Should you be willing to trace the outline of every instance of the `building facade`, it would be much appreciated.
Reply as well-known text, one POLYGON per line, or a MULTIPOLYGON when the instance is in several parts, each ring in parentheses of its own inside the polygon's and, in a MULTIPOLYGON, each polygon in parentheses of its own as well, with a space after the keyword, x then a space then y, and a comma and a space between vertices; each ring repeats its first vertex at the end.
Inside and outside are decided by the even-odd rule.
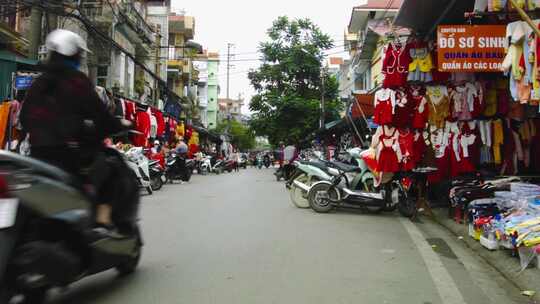
POLYGON ((207 110, 208 128, 210 129, 214 129, 217 127, 218 119, 218 98, 220 89, 219 86, 219 53, 208 53, 208 92, 207 90, 208 102, 207 110))

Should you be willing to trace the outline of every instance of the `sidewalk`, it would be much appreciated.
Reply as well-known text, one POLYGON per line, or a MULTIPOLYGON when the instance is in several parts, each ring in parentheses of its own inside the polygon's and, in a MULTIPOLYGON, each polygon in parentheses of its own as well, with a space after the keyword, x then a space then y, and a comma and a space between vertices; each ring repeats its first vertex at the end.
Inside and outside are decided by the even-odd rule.
POLYGON ((434 220, 455 235, 462 238, 466 246, 476 253, 484 260, 518 288, 523 291, 526 290, 532 290, 538 293, 530 299, 540 301, 540 270, 535 267, 526 269, 520 274, 520 263, 519 258, 512 256, 512 251, 503 249, 492 251, 485 248, 477 241, 472 238, 468 235, 468 226, 465 224, 459 224, 448 217, 448 210, 445 208, 432 209, 435 216, 434 220))

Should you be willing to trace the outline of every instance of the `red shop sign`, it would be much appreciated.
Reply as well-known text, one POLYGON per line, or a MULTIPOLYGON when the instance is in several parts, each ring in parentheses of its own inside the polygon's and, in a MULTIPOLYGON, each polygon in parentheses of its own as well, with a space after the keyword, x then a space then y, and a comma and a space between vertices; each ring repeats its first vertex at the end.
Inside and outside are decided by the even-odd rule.
POLYGON ((505 56, 506 25, 442 25, 438 27, 437 41, 438 51, 438 69, 442 72, 501 72, 501 66, 505 56))

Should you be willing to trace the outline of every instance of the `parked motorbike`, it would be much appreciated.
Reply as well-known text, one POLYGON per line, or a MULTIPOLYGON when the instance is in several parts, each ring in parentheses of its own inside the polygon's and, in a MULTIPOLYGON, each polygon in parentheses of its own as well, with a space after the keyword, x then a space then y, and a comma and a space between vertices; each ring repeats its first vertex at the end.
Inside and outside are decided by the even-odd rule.
POLYGON ((209 173, 213 171, 212 170, 211 157, 207 156, 203 156, 201 160, 198 162, 197 167, 198 174, 205 175, 209 173))
POLYGON ((167 181, 165 174, 165 169, 163 168, 158 160, 153 160, 149 162, 150 172, 150 181, 151 187, 153 191, 157 191, 161 189, 162 187, 167 181))
POLYGON ((279 181, 282 179, 287 180, 289 180, 296 168, 295 164, 294 162, 288 163, 290 162, 285 162, 283 166, 279 167, 274 174, 276 176, 276 180, 279 181))
POLYGON ((212 168, 212 172, 217 173, 215 174, 220 174, 224 172, 225 162, 225 161, 214 156, 215 157, 212 157, 211 161, 213 164, 211 168, 212 168))
POLYGON ((320 160, 302 161, 300 160, 295 162, 296 164, 296 168, 291 177, 287 182, 286 185, 289 190, 290 198, 294 205, 299 208, 309 208, 310 206, 307 197, 309 191, 311 187, 315 182, 324 181, 330 181, 333 177, 328 173, 328 169, 331 163, 320 160))
POLYGON ((139 147, 134 147, 125 152, 126 160, 128 165, 135 173, 140 187, 145 189, 150 195, 153 193, 150 177, 149 160, 144 154, 143 148, 139 147))
POLYGON ((317 212, 322 213, 326 213, 337 207, 342 207, 359 208, 363 210, 375 213, 383 211, 392 211, 399 207, 400 212, 405 216, 410 216, 408 211, 414 203, 413 199, 406 190, 401 179, 401 175, 396 175, 387 182, 376 188, 375 177, 368 167, 365 159, 366 155, 359 152, 361 150, 357 149, 349 152, 359 157, 359 165, 355 166, 336 162, 327 170, 334 177, 330 180, 315 182, 310 188, 307 197, 311 208, 317 212))
POLYGON ((226 160, 224 164, 224 169, 228 172, 230 173, 231 172, 237 168, 238 164, 235 160, 229 159, 230 160, 226 160))
POLYGON ((137 222, 138 218, 139 195, 135 175, 125 162, 122 155, 116 150, 110 149, 105 153, 114 160, 118 176, 115 180, 116 188, 116 202, 123 202, 113 208, 113 221, 118 231, 118 235, 94 231, 93 203, 81 184, 76 179, 60 169, 37 160, 2 150, 0 150, 0 248, 0 304, 15 302, 20 303, 43 303, 49 290, 56 287, 65 287, 88 276, 115 268, 120 274, 129 274, 135 271, 141 256, 143 243, 137 222))
POLYGON ((262 157, 258 156, 256 160, 257 166, 258 169, 262 169, 263 164, 263 160, 262 157))
POLYGON ((239 169, 240 168, 247 169, 248 161, 247 157, 246 155, 242 155, 240 158, 240 160, 238 164, 239 169))
POLYGON ((180 180, 186 182, 190 181, 194 168, 195 170, 195 162, 193 159, 189 159, 184 156, 175 153, 171 153, 167 159, 167 164, 166 173, 167 181, 173 182, 175 180, 180 180))
POLYGON ((271 164, 271 160, 269 156, 267 155, 265 155, 263 161, 265 167, 268 168, 269 168, 271 164))

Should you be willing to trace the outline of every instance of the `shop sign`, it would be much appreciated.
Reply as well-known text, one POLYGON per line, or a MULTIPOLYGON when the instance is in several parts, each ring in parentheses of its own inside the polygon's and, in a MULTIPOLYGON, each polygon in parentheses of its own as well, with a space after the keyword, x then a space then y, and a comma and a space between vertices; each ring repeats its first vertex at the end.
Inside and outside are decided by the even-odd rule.
POLYGON ((33 78, 32 76, 16 76, 15 79, 15 89, 20 90, 24 90, 30 88, 31 84, 32 84, 33 78))
POLYGON ((438 69, 442 72, 500 72, 505 55, 506 25, 442 25, 438 27, 438 38, 437 42, 438 46, 438 69))

